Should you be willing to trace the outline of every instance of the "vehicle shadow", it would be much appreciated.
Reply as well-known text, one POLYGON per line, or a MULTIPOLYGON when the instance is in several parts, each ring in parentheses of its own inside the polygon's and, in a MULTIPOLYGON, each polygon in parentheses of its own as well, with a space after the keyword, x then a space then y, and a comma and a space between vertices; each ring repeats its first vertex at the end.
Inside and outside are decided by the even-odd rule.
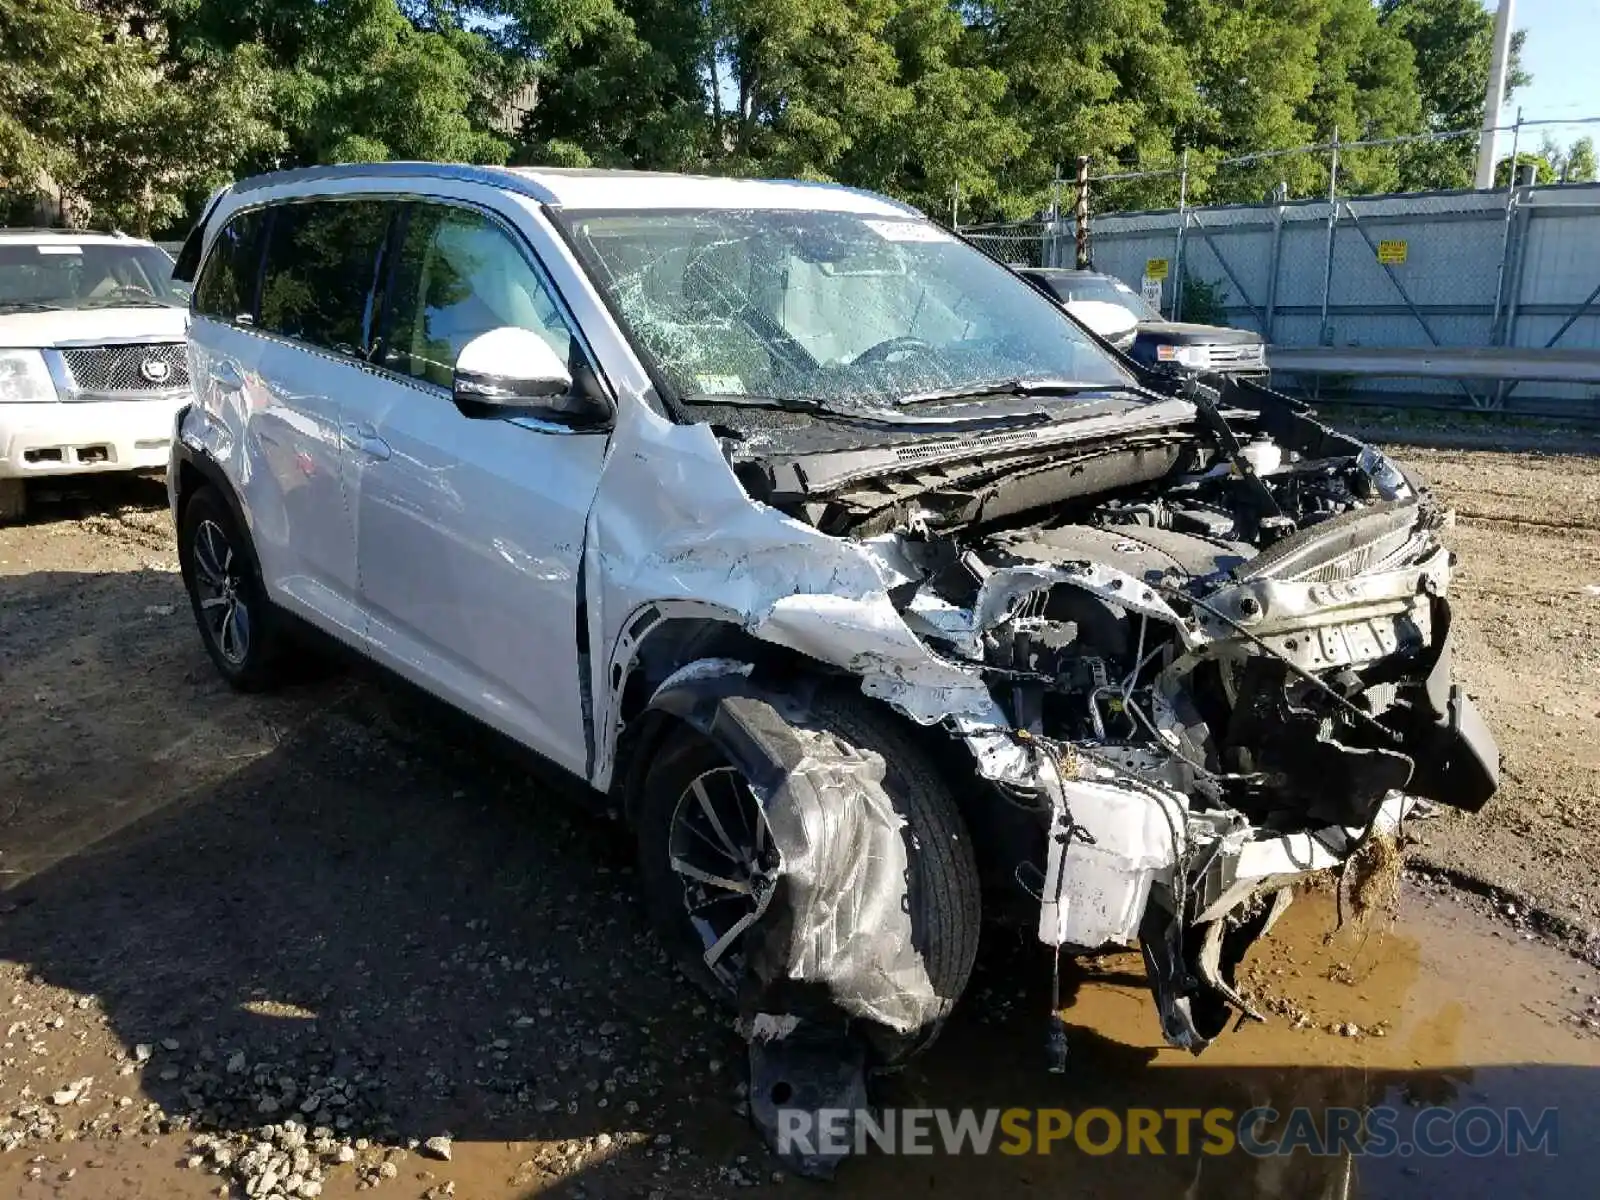
MULTIPOLYGON (((628 839, 577 783, 512 751, 500 738, 393 679, 358 670, 265 699, 235 696, 213 680, 185 612, 146 617, 178 588, 171 574, 137 571, 108 576, 22 576, 0 581, 0 631, 23 638, 0 709, 1 762, 24 773, 25 818, 0 824, 8 864, 63 811, 76 835, 0 886, 0 956, 47 983, 95 997, 141 1092, 168 1114, 154 1129, 250 1130, 288 1116, 389 1143, 449 1132, 460 1144, 551 1143, 609 1135, 610 1152, 574 1170, 553 1166, 497 1180, 505 1194, 706 1195, 739 1190, 726 1168, 765 1184, 776 1166, 739 1114, 742 1042, 666 963, 634 894, 628 839), (90 765, 73 772, 40 761, 35 735, 66 722, 76 725, 90 765), (50 595, 94 629, 57 640, 32 630, 50 595), (75 670, 90 673, 53 703, 32 700, 33 690, 75 670), (96 730, 117 731, 108 766, 93 767, 96 730)), ((1049 976, 1039 948, 1003 935, 989 939, 972 989, 941 1041, 905 1075, 883 1083, 879 1098, 897 1107, 1209 1110, 1412 1101, 1561 1108, 1562 1154, 1552 1158, 1320 1158, 1178 1153, 1095 1153, 1061 1144, 1053 1154, 870 1156, 844 1166, 833 1189, 845 1196, 909 1188, 945 1196, 1096 1194, 1335 1196, 1576 1192, 1594 1142, 1600 1076, 1585 1067, 1518 1066, 1391 1071, 1278 1062, 1222 1067, 1195 1065, 1164 1049, 1147 1011, 1115 1035, 1075 1023, 1070 1072, 1045 1074, 1042 1049, 1049 976)), ((1137 986, 1136 963, 1124 957, 1093 979, 1072 967, 1066 991, 1137 986)), ((787 1180, 781 1190, 818 1196, 817 1186, 787 1180)))
POLYGON ((26 484, 28 502, 22 524, 38 525, 77 519, 93 514, 102 514, 126 508, 156 510, 166 510, 167 500, 165 477, 159 474, 137 474, 124 472, 48 477, 28 480, 26 484))

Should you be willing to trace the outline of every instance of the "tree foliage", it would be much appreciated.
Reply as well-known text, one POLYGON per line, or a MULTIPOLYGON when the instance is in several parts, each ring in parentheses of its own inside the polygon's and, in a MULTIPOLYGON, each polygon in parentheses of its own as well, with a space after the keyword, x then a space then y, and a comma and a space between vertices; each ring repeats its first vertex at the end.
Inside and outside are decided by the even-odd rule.
MULTIPOLYGON (((1477 126, 1493 20, 1478 0, 572 0, 0 0, 0 181, 16 191, 47 178, 98 219, 147 228, 173 224, 219 179, 288 165, 394 158, 593 165, 832 179, 885 191, 944 215, 957 195, 965 219, 1028 215, 1050 205, 1081 154, 1091 156, 1097 175, 1123 168, 1141 176, 1103 185, 1100 204, 1167 205, 1178 201, 1177 163, 1188 153, 1190 200, 1255 200, 1279 186, 1301 196, 1327 187, 1326 153, 1226 159, 1341 138, 1340 185, 1351 192, 1468 183, 1476 139, 1394 148, 1350 147, 1349 142, 1477 126)), ((1565 158, 1568 177, 1594 170, 1592 145, 1565 158)))
MULTIPOLYGON (((1518 168, 1535 168, 1537 184, 1594 182, 1598 176, 1594 143, 1591 137, 1581 137, 1564 149, 1554 137, 1546 133, 1537 149, 1519 151, 1514 158, 1518 168)), ((1496 162, 1495 181, 1496 187, 1505 187, 1511 178, 1512 157, 1508 155, 1496 162)))
MULTIPOLYGON (((1482 109, 1492 50, 1494 18, 1479 0, 1381 0, 1382 22, 1409 42, 1415 57, 1424 131, 1441 132, 1477 129, 1482 123, 1482 109)), ((1413 190, 1471 187, 1478 144, 1474 136, 1410 145, 1401 156, 1400 186, 1413 190)), ((1524 34, 1519 31, 1513 35, 1511 64, 1507 80, 1507 99, 1531 80, 1519 63, 1524 34)))
POLYGON ((1600 178, 1600 166, 1597 162, 1595 143, 1592 138, 1586 136, 1578 139, 1570 146, 1566 156, 1562 178, 1563 182, 1574 183, 1594 182, 1600 178))
POLYGON ((259 50, 249 45, 180 60, 163 57, 160 24, 146 32, 122 19, 64 0, 0 0, 0 182, 15 192, 56 191, 65 209, 143 232, 181 217, 191 199, 230 175, 240 160, 277 144, 280 135, 264 114, 267 86, 259 50))

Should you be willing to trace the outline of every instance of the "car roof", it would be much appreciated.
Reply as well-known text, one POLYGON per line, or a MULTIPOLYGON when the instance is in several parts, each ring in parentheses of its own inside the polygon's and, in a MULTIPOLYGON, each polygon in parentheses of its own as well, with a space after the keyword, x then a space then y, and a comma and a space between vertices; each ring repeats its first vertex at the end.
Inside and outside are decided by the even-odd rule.
POLYGON ((394 162, 304 168, 261 175, 237 182, 230 190, 236 197, 271 188, 280 200, 302 188, 309 194, 329 194, 342 182, 364 180, 447 180, 484 184, 525 195, 547 205, 585 210, 629 209, 815 209, 889 217, 922 216, 916 209, 885 196, 836 184, 794 180, 764 180, 636 171, 534 167, 512 168, 436 163, 394 162))

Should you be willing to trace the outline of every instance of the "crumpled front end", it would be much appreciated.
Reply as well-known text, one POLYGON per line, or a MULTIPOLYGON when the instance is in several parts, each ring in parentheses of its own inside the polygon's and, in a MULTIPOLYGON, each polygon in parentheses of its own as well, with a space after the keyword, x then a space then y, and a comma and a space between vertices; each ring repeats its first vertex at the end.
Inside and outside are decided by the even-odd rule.
POLYGON ((1246 1003, 1233 986, 1233 969, 1307 875, 1339 867, 1367 840, 1391 833, 1422 799, 1476 811, 1496 788, 1497 752, 1473 705, 1451 681, 1448 514, 1382 455, 1325 427, 1286 400, 1247 383, 1228 383, 1221 396, 1115 398, 1083 405, 1074 418, 974 434, 904 435, 885 443, 781 445, 770 432, 720 438, 703 425, 673 426, 637 415, 618 423, 585 552, 595 661, 596 786, 612 784, 620 746, 659 708, 709 735, 751 783, 780 852, 743 931, 759 948, 741 991, 755 1058, 770 1066, 781 1052, 834 1100, 854 1092, 859 1069, 832 1073, 843 1047, 925 1046, 959 994, 960 981, 935 978, 919 936, 875 914, 911 911, 910 870, 852 871, 859 857, 818 846, 900 846, 911 864, 919 845, 881 804, 879 764, 796 753, 790 736, 753 738, 738 706, 781 715, 791 730, 827 731, 797 698, 807 681, 856 686, 918 734, 907 753, 950 750, 936 765, 961 800, 958 822, 971 836, 986 916, 1019 916, 1047 947, 1068 952, 1139 943, 1169 1042, 1200 1051, 1246 1003), (809 827, 848 835, 802 839, 809 827))
POLYGON ((1232 970, 1252 941, 1271 927, 1298 879, 1340 865, 1367 838, 1392 834, 1420 797, 1476 811, 1496 789, 1496 748, 1471 703, 1450 680, 1450 553, 1438 538, 1449 517, 1374 451, 1314 458, 1261 436, 1250 447, 1267 471, 1229 455, 1033 524, 1011 525, 976 538, 931 536, 906 551, 924 565, 924 580, 902 609, 908 625, 939 652, 982 673, 1007 721, 1005 728, 955 718, 985 781, 1036 811, 1043 849, 1015 863, 1015 878, 1038 897, 1038 937, 1047 944, 1075 951, 1139 941, 1170 1042, 1199 1051, 1246 1005, 1233 986, 1232 970))

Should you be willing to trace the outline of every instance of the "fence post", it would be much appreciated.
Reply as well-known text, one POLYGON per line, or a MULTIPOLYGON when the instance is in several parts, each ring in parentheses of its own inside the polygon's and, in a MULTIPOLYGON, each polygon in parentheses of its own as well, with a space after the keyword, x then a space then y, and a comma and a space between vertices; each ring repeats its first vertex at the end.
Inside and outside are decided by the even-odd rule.
POLYGON ((959 181, 956 181, 953 186, 951 206, 951 229, 954 231, 959 229, 959 181))
POLYGON ((1512 243, 1513 220, 1517 207, 1517 192, 1515 184, 1517 165, 1516 159, 1522 121, 1522 109, 1519 105, 1514 128, 1510 168, 1503 223, 1502 242, 1497 273, 1497 286, 1489 336, 1489 345, 1505 345, 1501 331, 1501 319, 1505 308, 1506 298, 1508 262, 1512 243))
POLYGON ((1089 156, 1078 156, 1077 163, 1075 218, 1076 230, 1075 267, 1081 270, 1089 269, 1092 264, 1090 249, 1089 168, 1089 156))
POLYGON ((1516 188, 1517 165, 1522 121, 1522 109, 1519 105, 1516 121, 1514 125, 1511 156, 1509 164, 1507 188, 1509 193, 1514 193, 1516 188))
POLYGON ((1277 300, 1279 268, 1284 226, 1284 208, 1280 205, 1274 205, 1274 225, 1267 263, 1268 278, 1264 325, 1262 332, 1263 338, 1269 345, 1273 340, 1277 300))
POLYGON ((1051 190, 1051 201, 1048 221, 1041 236, 1040 265, 1044 267, 1052 267, 1058 265, 1057 258, 1061 219, 1060 200, 1062 179, 1060 166, 1058 162, 1054 169, 1051 190))
POLYGON ((1319 344, 1331 345, 1331 331, 1328 321, 1334 260, 1335 236, 1338 217, 1337 184, 1340 138, 1336 127, 1332 136, 1330 159, 1330 174, 1328 198, 1329 208, 1325 254, 1325 271, 1320 313, 1319 344))
POLYGON ((1188 163, 1189 152, 1187 148, 1182 153, 1180 176, 1180 192, 1177 230, 1174 250, 1172 320, 1181 321, 1183 293, 1183 253, 1185 229, 1187 222, 1186 212, 1188 163))

